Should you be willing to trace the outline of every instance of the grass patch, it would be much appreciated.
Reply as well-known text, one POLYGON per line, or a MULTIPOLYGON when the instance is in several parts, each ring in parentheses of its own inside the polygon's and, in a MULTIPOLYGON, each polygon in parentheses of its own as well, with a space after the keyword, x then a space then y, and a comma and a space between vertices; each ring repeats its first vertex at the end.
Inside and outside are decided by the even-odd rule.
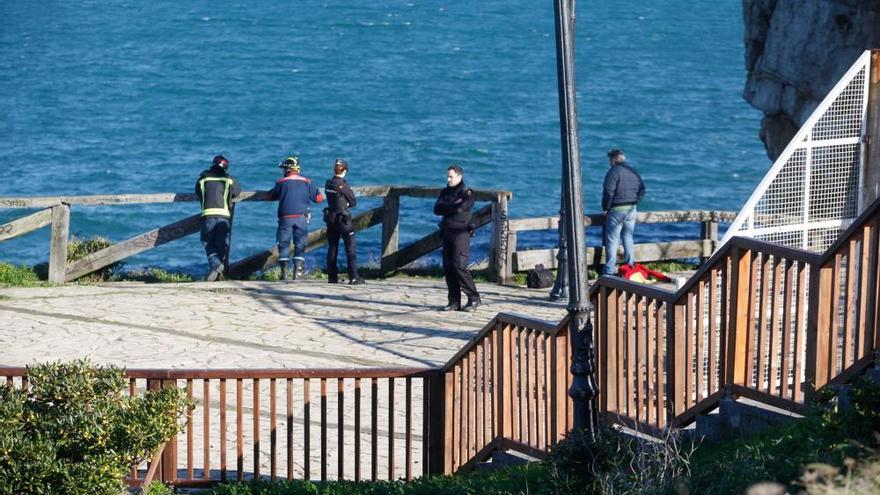
POLYGON ((14 265, 0 262, 0 284, 8 286, 21 287, 29 287, 43 284, 33 266, 28 266, 14 265))
POLYGON ((193 282, 194 278, 190 274, 179 272, 171 271, 159 268, 146 268, 136 270, 121 272, 114 274, 112 281, 133 281, 149 283, 180 283, 193 282))

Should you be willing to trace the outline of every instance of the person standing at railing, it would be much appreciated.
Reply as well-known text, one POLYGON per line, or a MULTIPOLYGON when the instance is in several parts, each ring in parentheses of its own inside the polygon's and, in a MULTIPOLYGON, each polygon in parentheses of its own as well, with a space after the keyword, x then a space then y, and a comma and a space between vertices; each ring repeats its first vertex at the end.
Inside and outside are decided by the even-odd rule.
POLYGON ((223 273, 225 260, 230 247, 231 220, 233 207, 232 200, 242 192, 239 182, 232 176, 228 174, 229 160, 222 155, 218 155, 213 158, 211 167, 200 174, 195 186, 195 192, 200 201, 201 211, 201 241, 206 252, 210 268, 206 281, 216 281, 223 273))
POLYGON ((337 263, 339 242, 341 238, 344 243, 348 268, 349 284, 354 285, 364 284, 365 282, 358 274, 356 259, 356 248, 354 227, 352 223, 350 209, 356 206, 357 202, 355 195, 345 179, 348 169, 347 162, 340 158, 334 162, 334 176, 325 183, 325 192, 328 206, 324 210, 324 220, 327 226, 327 260, 328 282, 332 284, 338 283, 338 270, 337 263))
POLYGON ((314 185, 310 179, 300 174, 301 169, 298 156, 291 156, 280 162, 278 166, 283 170, 284 176, 278 180, 269 194, 270 200, 278 200, 279 204, 277 212, 278 224, 276 239, 278 246, 278 259, 281 270, 281 280, 289 280, 290 256, 290 244, 292 238, 294 245, 294 254, 293 259, 294 265, 293 278, 297 279, 303 276, 305 268, 305 255, 311 210, 311 203, 321 203, 324 199, 319 189, 314 185))
POLYGON ((624 263, 632 267, 635 263, 633 235, 635 227, 638 203, 642 200, 645 194, 645 187, 642 178, 637 171, 626 162, 626 157, 621 149, 612 149, 607 153, 610 169, 605 176, 602 200, 602 208, 606 215, 603 233, 603 242, 605 257, 605 263, 602 275, 617 275, 616 259, 618 246, 622 237, 624 249, 624 263))
POLYGON ((463 183, 463 169, 458 165, 452 164, 447 171, 447 187, 442 190, 434 206, 434 215, 443 216, 439 224, 442 238, 442 255, 445 278, 448 290, 448 303, 442 311, 472 311, 481 305, 481 299, 468 268, 470 237, 475 229, 472 211, 474 204, 473 191, 463 183), (469 300, 463 308, 461 305, 461 294, 462 290, 469 300))

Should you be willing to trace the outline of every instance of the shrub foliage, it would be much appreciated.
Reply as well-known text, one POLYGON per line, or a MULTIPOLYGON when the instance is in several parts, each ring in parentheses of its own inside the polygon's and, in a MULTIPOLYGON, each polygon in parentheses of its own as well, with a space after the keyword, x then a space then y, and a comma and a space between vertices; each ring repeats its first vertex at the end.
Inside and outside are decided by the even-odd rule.
POLYGON ((189 404, 180 390, 171 388, 132 398, 122 393, 128 382, 122 369, 114 367, 93 367, 86 359, 68 363, 48 363, 29 367, 29 387, 26 391, 6 387, 0 388, 0 495, 118 495, 123 487, 123 479, 130 466, 147 458, 168 438, 179 432, 189 404))

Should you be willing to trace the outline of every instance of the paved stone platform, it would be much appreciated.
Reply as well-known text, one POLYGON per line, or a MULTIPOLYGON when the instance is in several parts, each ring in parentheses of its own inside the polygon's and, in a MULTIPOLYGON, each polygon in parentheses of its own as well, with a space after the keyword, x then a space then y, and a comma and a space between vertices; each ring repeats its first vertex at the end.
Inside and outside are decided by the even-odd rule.
POLYGON ((564 305, 548 302, 547 291, 479 284, 485 305, 472 313, 438 311, 446 302, 444 281, 409 278, 392 278, 359 286, 333 285, 318 281, 275 282, 235 281, 213 283, 157 284, 119 282, 95 285, 0 289, 0 365, 17 366, 46 361, 90 357, 94 363, 124 365, 131 368, 317 368, 322 367, 441 366, 498 312, 511 312, 557 322, 565 313, 564 305))

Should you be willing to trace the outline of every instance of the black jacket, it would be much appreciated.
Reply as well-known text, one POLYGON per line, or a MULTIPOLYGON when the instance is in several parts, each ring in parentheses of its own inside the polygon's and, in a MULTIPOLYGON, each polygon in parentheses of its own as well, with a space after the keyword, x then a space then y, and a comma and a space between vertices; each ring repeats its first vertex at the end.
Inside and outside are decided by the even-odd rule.
POLYGON ((614 206, 631 204, 635 205, 641 201, 645 194, 645 187, 642 179, 636 170, 624 162, 616 165, 612 166, 605 176, 602 201, 602 209, 607 210, 614 206))
POLYGON ((350 208, 355 207, 357 202, 354 193, 344 178, 338 176, 334 176, 325 183, 325 193, 328 203, 328 207, 332 213, 349 213, 350 208))
POLYGON ((242 192, 238 181, 221 167, 216 165, 201 173, 195 185, 195 192, 201 203, 202 217, 213 216, 230 217, 232 208, 232 198, 237 197, 242 192))
POLYGON ((463 181, 456 186, 443 188, 434 206, 434 215, 443 216, 439 224, 441 229, 452 230, 468 230, 472 222, 472 209, 474 205, 473 193, 471 189, 466 187, 463 181))

